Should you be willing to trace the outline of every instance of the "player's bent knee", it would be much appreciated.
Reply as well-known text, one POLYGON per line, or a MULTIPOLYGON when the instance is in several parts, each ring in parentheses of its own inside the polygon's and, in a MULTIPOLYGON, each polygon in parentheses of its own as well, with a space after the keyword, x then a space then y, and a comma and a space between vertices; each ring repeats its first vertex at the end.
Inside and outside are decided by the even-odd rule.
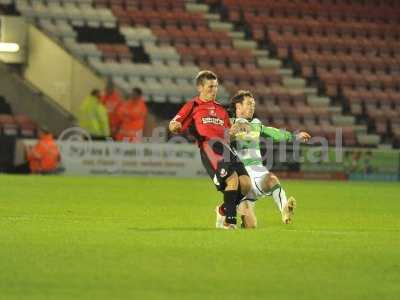
POLYGON ((226 180, 226 186, 225 190, 229 191, 230 190, 237 190, 239 185, 239 181, 238 176, 236 172, 233 172, 226 180))
POLYGON ((270 188, 274 187, 275 185, 280 184, 278 177, 272 173, 271 172, 267 179, 267 187, 270 188))
POLYGON ((250 192, 251 188, 251 181, 250 177, 246 175, 243 175, 239 177, 239 181, 241 192, 243 195, 247 195, 250 192))

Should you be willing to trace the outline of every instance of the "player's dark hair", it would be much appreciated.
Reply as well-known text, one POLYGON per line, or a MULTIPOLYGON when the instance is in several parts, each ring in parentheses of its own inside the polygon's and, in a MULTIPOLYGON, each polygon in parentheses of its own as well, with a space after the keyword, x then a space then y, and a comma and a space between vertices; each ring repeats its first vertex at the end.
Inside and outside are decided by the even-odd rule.
POLYGON ((216 74, 214 72, 207 70, 203 70, 198 73, 195 79, 196 81, 196 86, 203 85, 205 80, 216 80, 218 79, 216 74))
POLYGON ((236 117, 236 105, 237 103, 241 103, 243 102, 245 97, 249 97, 254 98, 251 92, 247 90, 239 90, 231 99, 229 108, 228 110, 231 117, 236 117))
POLYGON ((138 87, 134 87, 132 90, 132 92, 139 96, 142 96, 143 93, 141 88, 138 87))
POLYGON ((101 96, 100 95, 100 91, 98 89, 94 89, 91 91, 91 95, 97 97, 101 96))

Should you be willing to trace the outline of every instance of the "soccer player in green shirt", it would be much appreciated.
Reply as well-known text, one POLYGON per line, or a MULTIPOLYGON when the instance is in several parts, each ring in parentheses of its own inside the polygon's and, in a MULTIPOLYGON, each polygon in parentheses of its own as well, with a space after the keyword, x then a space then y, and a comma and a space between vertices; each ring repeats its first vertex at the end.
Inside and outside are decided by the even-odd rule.
MULTIPOLYGON (((238 211, 242 216, 243 226, 246 228, 255 228, 257 224, 256 217, 254 211, 254 201, 260 198, 268 195, 272 196, 281 214, 283 223, 288 224, 292 222, 293 213, 295 206, 295 199, 291 197, 287 199, 285 191, 282 187, 278 178, 263 165, 260 149, 260 138, 269 138, 275 141, 287 141, 291 142, 297 140, 303 142, 307 142, 311 136, 306 132, 301 132, 295 134, 275 128, 266 126, 258 119, 253 117, 255 109, 255 101, 251 92, 240 90, 235 94, 231 100, 232 109, 235 115, 231 122, 232 126, 230 132, 231 138, 234 142, 235 148, 251 179, 252 187, 251 191, 247 194, 245 199, 238 205, 238 211)), ((216 209, 217 218, 216 227, 219 229, 224 220, 224 211, 219 205, 216 209)))

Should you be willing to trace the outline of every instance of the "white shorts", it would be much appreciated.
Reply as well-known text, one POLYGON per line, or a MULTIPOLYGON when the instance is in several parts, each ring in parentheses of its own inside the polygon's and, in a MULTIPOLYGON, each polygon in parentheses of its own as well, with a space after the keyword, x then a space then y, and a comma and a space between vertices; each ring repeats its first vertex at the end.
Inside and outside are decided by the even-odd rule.
POLYGON ((251 180, 252 186, 252 187, 250 191, 245 197, 249 200, 257 200, 257 199, 262 197, 271 195, 271 193, 266 193, 262 191, 262 187, 263 183, 262 183, 269 174, 270 173, 268 169, 266 167, 257 165, 252 165, 254 166, 247 166, 245 167, 251 180))

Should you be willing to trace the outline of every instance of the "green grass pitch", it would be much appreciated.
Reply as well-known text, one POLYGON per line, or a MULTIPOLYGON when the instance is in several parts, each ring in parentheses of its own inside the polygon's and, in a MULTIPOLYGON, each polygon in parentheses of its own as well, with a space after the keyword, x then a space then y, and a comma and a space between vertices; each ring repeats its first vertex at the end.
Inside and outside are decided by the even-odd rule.
POLYGON ((298 202, 294 224, 283 226, 271 197, 257 203, 259 229, 230 231, 214 229, 214 208, 221 198, 208 179, 94 178, 20 176, 0 176, 0 299, 272 299, 400 299, 400 185, 396 183, 362 183, 307 181, 282 181, 288 194, 295 196, 298 202))

